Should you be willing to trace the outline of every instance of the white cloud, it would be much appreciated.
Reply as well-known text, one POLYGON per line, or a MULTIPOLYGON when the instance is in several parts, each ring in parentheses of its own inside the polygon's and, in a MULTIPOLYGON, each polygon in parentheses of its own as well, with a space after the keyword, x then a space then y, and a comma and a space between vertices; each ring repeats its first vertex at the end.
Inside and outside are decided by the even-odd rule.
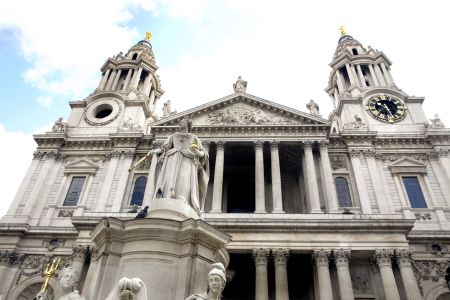
POLYGON ((51 96, 40 96, 37 98, 37 102, 44 107, 48 109, 50 109, 52 104, 53 100, 51 96))
POLYGON ((2 172, 0 172, 0 188, 1 192, 0 205, 0 217, 5 214, 17 191, 25 175, 32 158, 32 154, 36 146, 31 134, 26 134, 22 132, 11 132, 6 130, 4 126, 0 123, 0 140, 2 141, 2 145, 0 148, 0 165, 2 168, 2 172))

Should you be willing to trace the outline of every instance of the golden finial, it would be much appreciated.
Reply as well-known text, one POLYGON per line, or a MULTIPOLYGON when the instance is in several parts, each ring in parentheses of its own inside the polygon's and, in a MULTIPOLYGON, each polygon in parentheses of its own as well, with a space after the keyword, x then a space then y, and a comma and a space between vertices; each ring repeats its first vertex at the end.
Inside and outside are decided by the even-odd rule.
POLYGON ((146 32, 146 37, 144 38, 148 41, 150 41, 151 37, 152 37, 152 33, 150 32, 146 32))
POLYGON ((51 278, 52 277, 53 277, 58 268, 61 258, 56 258, 52 260, 54 261, 48 263, 44 272, 45 281, 43 285, 41 290, 41 294, 44 295, 48 288, 49 282, 51 278))
POLYGON ((341 34, 341 36, 347 35, 346 34, 345 30, 343 26, 341 26, 340 25, 339 30, 341 34))

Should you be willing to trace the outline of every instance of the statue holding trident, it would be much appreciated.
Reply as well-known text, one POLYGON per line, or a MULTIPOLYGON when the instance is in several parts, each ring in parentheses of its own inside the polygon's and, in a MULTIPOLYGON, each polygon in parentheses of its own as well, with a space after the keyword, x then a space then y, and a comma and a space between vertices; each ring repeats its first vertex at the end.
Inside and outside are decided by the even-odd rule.
POLYGON ((178 200, 190 206, 198 216, 200 216, 205 200, 209 176, 209 158, 208 153, 203 147, 201 142, 197 136, 191 133, 192 125, 192 120, 188 118, 184 118, 180 123, 178 132, 171 134, 161 147, 149 151, 148 154, 129 169, 132 170, 139 164, 152 155, 153 156, 149 174, 151 188, 149 190, 151 194, 150 207, 150 215, 153 208, 152 201, 162 198, 178 200))
POLYGON ((37 300, 41 300, 46 299, 46 293, 48 289, 50 279, 53 277, 58 268, 61 258, 56 258, 52 260, 54 261, 48 263, 43 273, 45 278, 44 284, 43 284, 41 289, 37 295, 34 299, 37 300))

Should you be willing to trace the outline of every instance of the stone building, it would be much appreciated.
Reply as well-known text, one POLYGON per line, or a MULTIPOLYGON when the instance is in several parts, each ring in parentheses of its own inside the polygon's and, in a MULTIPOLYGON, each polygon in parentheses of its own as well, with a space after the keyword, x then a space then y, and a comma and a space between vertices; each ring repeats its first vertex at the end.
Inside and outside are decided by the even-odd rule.
MULTIPOLYGON (((62 257, 62 265, 71 265, 80 275, 78 289, 88 299, 104 299, 107 292, 98 282, 117 282, 119 276, 105 268, 112 265, 111 258, 121 256, 115 247, 98 248, 98 227, 105 223, 105 239, 115 239, 112 228, 124 220, 133 219, 141 206, 149 201, 148 188, 150 159, 128 173, 130 167, 177 130, 180 120, 189 116, 193 121, 193 130, 209 151, 210 176, 203 219, 222 239, 227 251, 214 254, 210 262, 221 257, 228 265, 228 281, 222 299, 407 299, 450 300, 450 292, 444 279, 450 256, 450 132, 436 116, 429 123, 422 109, 423 97, 410 96, 396 86, 390 71, 391 62, 383 52, 365 46, 344 33, 340 38, 331 63, 331 70, 326 90, 335 108, 328 119, 322 117, 314 100, 307 104, 308 114, 247 93, 247 82, 241 78, 233 85, 235 93, 179 113, 172 112, 168 102, 164 107, 164 116, 158 117, 153 109, 163 93, 151 45, 148 40, 142 40, 127 52, 108 59, 101 68, 103 75, 97 89, 83 101, 70 102, 71 112, 67 122, 56 121, 52 131, 34 136, 38 146, 21 186, 8 212, 0 221, 0 299, 32 299, 43 283, 42 268, 54 257, 62 257)), ((194 285, 178 298, 170 296, 170 282, 161 282, 167 293, 150 299, 183 299, 194 292, 194 285)), ((57 298, 59 293, 56 278, 51 278, 49 296, 57 298)), ((147 282, 148 294, 159 287, 147 282)), ((138 264, 152 267, 151 262, 137 260, 138 264)), ((189 270, 178 268, 180 274, 189 270)))

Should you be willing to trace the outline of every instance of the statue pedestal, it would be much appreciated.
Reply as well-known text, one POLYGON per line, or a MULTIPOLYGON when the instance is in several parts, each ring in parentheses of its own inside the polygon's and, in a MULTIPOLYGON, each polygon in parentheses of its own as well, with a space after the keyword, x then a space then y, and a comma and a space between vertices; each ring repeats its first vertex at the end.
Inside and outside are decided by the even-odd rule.
POLYGON ((201 218, 199 216, 191 206, 182 199, 164 198, 160 198, 158 199, 151 199, 149 206, 149 210, 147 218, 153 218, 168 219, 180 221, 183 221, 190 218, 196 220, 201 218))
MULTIPOLYGON (((91 237, 99 251, 92 256, 91 263, 85 282, 83 293, 87 299, 105 299, 121 277, 139 278, 145 283, 149 299, 167 300, 184 299, 191 294, 206 290, 207 284, 207 276, 212 262, 221 262, 227 267, 229 260, 229 256, 225 246, 230 240, 230 236, 218 230, 201 220, 188 219, 183 221, 171 219, 159 219, 152 217, 144 219, 122 220, 114 218, 105 218, 98 223, 91 233, 91 237)), ((164 210, 156 210, 153 212, 162 215, 164 210)))

